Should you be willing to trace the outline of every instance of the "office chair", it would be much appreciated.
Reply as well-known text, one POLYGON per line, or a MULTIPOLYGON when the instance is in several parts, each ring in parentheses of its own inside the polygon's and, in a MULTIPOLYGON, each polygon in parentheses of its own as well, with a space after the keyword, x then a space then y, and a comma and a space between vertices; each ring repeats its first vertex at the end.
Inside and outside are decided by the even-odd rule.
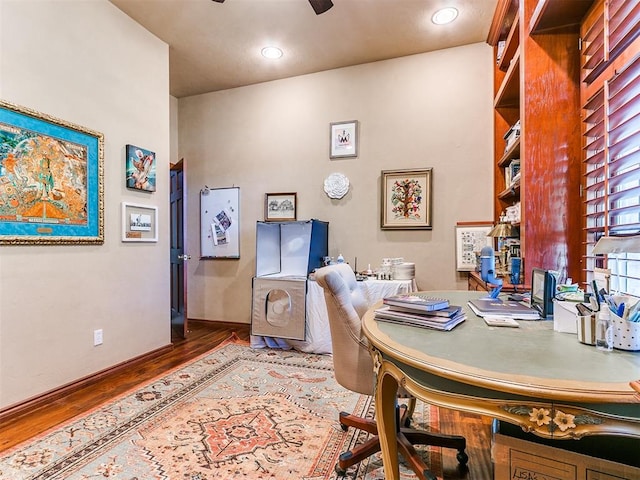
MULTIPOLYGON (((361 330, 361 318, 369 307, 356 280, 355 275, 348 264, 337 264, 318 269, 315 274, 316 281, 323 288, 329 321, 332 345, 334 373, 337 382, 348 390, 367 395, 373 395, 375 379, 373 361, 368 348, 368 343, 361 330)), ((412 445, 430 445, 458 449, 457 459, 462 466, 466 465, 468 458, 465 452, 466 442, 465 437, 443 435, 407 428, 415 407, 415 398, 409 397, 408 404, 398 408, 399 427, 397 435, 398 449, 419 478, 425 480, 436 480, 412 445)), ((351 426, 365 431, 373 435, 367 441, 340 455, 335 470, 340 475, 344 475, 349 467, 363 460, 381 449, 375 421, 355 416, 342 411, 338 418, 344 431, 351 426)))

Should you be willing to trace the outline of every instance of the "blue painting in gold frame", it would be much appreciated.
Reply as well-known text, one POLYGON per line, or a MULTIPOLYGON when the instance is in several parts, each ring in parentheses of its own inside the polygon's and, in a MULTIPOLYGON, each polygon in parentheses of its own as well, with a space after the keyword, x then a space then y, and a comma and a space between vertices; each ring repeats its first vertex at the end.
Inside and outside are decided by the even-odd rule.
POLYGON ((31 109, 0 100, 0 244, 18 245, 23 244, 102 244, 104 240, 104 200, 103 169, 104 135, 97 132, 31 109))

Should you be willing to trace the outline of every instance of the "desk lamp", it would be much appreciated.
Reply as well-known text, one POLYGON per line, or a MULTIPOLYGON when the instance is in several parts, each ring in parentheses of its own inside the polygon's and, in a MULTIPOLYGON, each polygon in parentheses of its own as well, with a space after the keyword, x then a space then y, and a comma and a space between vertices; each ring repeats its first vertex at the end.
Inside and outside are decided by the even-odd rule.
POLYGON ((617 292, 620 292, 620 272, 618 266, 619 254, 625 254, 625 260, 627 253, 640 253, 640 235, 635 235, 633 236, 619 237, 603 236, 597 241, 593 249, 592 254, 598 254, 613 255, 615 262, 615 271, 617 292))

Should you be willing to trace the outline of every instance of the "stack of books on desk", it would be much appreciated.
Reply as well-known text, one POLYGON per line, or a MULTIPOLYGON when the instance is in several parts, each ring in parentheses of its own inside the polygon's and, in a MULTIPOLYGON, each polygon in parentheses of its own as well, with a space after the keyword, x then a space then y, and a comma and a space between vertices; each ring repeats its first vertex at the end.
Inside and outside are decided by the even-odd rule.
POLYGON ((380 321, 448 331, 464 321, 466 317, 461 307, 452 305, 445 299, 438 299, 412 294, 407 295, 397 295, 383 299, 384 306, 375 310, 375 318, 380 321))

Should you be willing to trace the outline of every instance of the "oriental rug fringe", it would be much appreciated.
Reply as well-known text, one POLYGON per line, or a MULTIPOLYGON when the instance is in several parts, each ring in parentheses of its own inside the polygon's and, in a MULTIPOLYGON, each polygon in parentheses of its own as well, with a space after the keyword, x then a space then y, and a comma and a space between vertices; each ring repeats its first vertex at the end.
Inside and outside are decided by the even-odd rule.
MULTIPOLYGON (((334 381, 332 357, 289 351, 252 349, 245 343, 232 338, 207 354, 99 407, 0 455, 0 480, 72 479, 153 480, 275 479, 290 480, 336 480, 334 467, 339 454, 367 438, 367 434, 353 429, 343 432, 337 420, 339 411, 351 412, 356 415, 373 417, 373 399, 346 390, 334 381)), ((345 479, 376 480, 385 478, 379 454, 348 470, 345 479)), ((417 428, 437 429, 437 410, 419 402, 413 419, 417 428)), ((418 447, 435 474, 442 478, 439 448, 418 447)), ((408 480, 416 477, 401 464, 402 478, 408 480)))

